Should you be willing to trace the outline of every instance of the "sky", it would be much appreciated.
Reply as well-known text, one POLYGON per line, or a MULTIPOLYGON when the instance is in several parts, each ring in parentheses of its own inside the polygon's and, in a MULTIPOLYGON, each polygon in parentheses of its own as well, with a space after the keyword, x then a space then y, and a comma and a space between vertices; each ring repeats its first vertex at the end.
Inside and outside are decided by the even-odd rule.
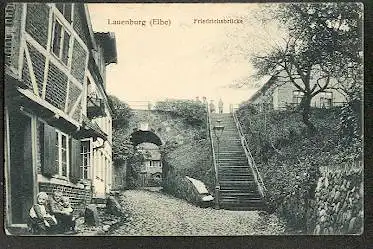
POLYGON ((185 99, 193 99, 204 96, 217 102, 221 97, 227 109, 229 104, 237 104, 249 98, 258 89, 245 87, 234 89, 227 86, 246 82, 253 83, 251 76, 256 72, 250 63, 250 56, 254 53, 268 50, 275 42, 280 41, 282 34, 275 22, 261 22, 256 19, 262 14, 263 4, 118 4, 99 4, 87 4, 94 32, 115 32, 118 58, 118 63, 109 65, 107 69, 106 79, 108 93, 116 96, 123 101, 130 103, 136 101, 156 101, 168 98, 185 99), (243 19, 243 24, 195 24, 194 19, 217 19, 243 19), (108 24, 117 21, 130 19, 133 21, 144 20, 147 25, 120 25, 108 24), (150 26, 150 19, 159 19, 170 21, 170 25, 157 25, 150 26))

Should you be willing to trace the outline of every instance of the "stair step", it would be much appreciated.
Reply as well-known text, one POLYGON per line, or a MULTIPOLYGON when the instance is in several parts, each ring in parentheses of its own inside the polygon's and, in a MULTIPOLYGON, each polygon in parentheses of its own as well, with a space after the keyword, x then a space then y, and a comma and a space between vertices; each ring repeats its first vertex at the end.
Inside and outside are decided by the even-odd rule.
POLYGON ((223 197, 219 199, 219 203, 224 204, 230 204, 234 206, 262 206, 264 205, 263 201, 259 198, 260 199, 256 199, 248 200, 250 199, 245 200, 238 198, 227 198, 223 197))
POLYGON ((241 200, 237 198, 220 198, 219 201, 220 204, 225 205, 223 204, 228 204, 234 206, 264 206, 264 204, 262 200, 261 199, 243 200, 241 200))
POLYGON ((236 163, 238 162, 233 163, 221 162, 219 163, 218 164, 218 169, 225 170, 242 170, 246 169, 249 170, 250 168, 247 162, 242 162, 236 163))
POLYGON ((224 190, 220 192, 220 196, 226 198, 235 198, 239 197, 245 199, 245 198, 252 199, 261 199, 261 197, 259 193, 255 192, 249 192, 251 193, 243 192, 236 192, 224 190))
POLYGON ((246 158, 246 160, 220 160, 220 157, 219 159, 219 168, 220 166, 223 167, 229 167, 229 166, 233 167, 237 166, 238 167, 244 167, 249 168, 248 162, 246 158))
POLYGON ((218 182, 220 182, 220 185, 226 186, 227 185, 231 187, 236 186, 240 186, 245 185, 243 186, 247 185, 248 186, 253 184, 257 185, 256 184, 254 180, 245 180, 241 181, 233 180, 223 180, 218 182))
POLYGON ((252 180, 255 178, 251 177, 245 177, 229 176, 219 176, 220 181, 243 181, 252 180))
POLYGON ((227 168, 221 169, 223 168, 218 168, 218 174, 225 175, 252 175, 252 172, 247 168, 227 168))
POLYGON ((219 175, 219 179, 222 181, 245 181, 252 180, 255 178, 251 175, 247 175, 243 176, 237 175, 219 175))

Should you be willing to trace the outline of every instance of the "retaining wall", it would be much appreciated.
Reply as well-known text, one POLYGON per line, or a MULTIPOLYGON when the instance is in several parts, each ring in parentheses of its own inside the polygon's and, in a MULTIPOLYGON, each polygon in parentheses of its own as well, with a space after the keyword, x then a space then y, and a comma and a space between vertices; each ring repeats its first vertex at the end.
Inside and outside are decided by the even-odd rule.
POLYGON ((307 204, 306 192, 302 190, 301 185, 293 192, 285 197, 277 212, 283 217, 292 225, 298 226, 309 234, 321 235, 340 234, 361 234, 363 230, 363 185, 362 170, 349 170, 345 171, 326 171, 322 172, 322 176, 318 179, 317 186, 313 197, 307 204))

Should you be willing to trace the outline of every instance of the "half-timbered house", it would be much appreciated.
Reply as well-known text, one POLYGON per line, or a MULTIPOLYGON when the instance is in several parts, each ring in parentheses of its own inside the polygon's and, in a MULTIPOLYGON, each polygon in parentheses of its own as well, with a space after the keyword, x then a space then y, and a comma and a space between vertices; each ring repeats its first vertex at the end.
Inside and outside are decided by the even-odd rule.
POLYGON ((5 116, 5 144, 6 216, 6 223, 9 227, 25 224, 28 216, 28 211, 35 200, 38 192, 43 191, 50 193, 55 189, 62 190, 64 194, 70 198, 75 209, 82 208, 91 201, 92 195, 100 191, 104 194, 110 191, 111 177, 111 112, 105 90, 105 66, 116 61, 115 36, 111 33, 93 33, 87 7, 83 4, 21 3, 10 3, 6 5, 5 26, 5 116), (94 180, 99 176, 101 184, 94 180), (95 99, 91 96, 95 92, 95 99), (95 156, 104 154, 104 157, 95 156))

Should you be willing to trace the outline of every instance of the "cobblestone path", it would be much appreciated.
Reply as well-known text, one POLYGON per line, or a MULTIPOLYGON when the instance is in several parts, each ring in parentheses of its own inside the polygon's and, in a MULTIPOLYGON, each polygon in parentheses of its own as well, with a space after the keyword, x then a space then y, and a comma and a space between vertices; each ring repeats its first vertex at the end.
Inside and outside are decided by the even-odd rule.
POLYGON ((269 215, 263 212, 257 211, 240 211, 218 210, 210 208, 200 208, 192 205, 183 200, 172 197, 160 192, 152 192, 144 190, 130 190, 122 193, 120 199, 125 211, 129 214, 129 218, 119 227, 111 233, 112 235, 135 236, 180 236, 231 235, 264 235, 283 234, 286 226, 274 215, 269 215))

